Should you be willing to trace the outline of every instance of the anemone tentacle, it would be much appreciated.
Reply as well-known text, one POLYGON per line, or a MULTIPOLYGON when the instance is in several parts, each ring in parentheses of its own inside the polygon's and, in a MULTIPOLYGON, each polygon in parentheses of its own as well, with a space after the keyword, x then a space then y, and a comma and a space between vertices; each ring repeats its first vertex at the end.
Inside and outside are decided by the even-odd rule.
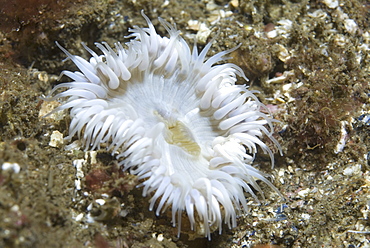
POLYGON ((266 108, 257 98, 254 91, 249 91, 246 85, 236 85, 238 75, 247 80, 241 68, 231 63, 220 63, 236 48, 221 52, 207 59, 206 55, 212 45, 208 43, 199 54, 195 45, 191 50, 175 26, 160 18, 160 22, 168 32, 169 38, 159 36, 149 18, 142 13, 148 24, 147 28, 133 27, 124 48, 120 43, 116 43, 114 50, 106 43, 95 43, 96 47, 102 52, 100 56, 84 44, 84 48, 92 55, 89 61, 70 53, 57 43, 60 48, 75 64, 80 71, 62 71, 73 81, 60 84, 54 88, 49 99, 60 99, 64 103, 54 111, 70 109, 71 120, 68 139, 77 135, 86 149, 98 149, 102 143, 107 144, 107 149, 117 156, 122 167, 142 179, 143 196, 151 195, 149 208, 158 215, 170 207, 172 211, 172 223, 181 228, 181 213, 184 212, 188 215, 192 230, 198 224, 202 225, 209 240, 214 226, 221 233, 223 222, 230 228, 235 227, 238 214, 248 210, 245 191, 258 201, 254 190, 264 195, 256 180, 262 181, 277 191, 265 174, 251 166, 258 149, 268 154, 274 164, 272 150, 261 140, 265 134, 282 152, 278 142, 272 137, 274 120, 270 114, 266 113, 266 108))

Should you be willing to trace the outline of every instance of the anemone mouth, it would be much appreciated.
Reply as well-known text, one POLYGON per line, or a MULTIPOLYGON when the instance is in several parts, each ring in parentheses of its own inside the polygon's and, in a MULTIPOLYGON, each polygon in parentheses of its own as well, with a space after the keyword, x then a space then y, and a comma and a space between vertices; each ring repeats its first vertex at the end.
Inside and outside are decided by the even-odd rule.
POLYGON ((195 45, 191 51, 177 29, 162 19, 158 19, 169 33, 169 38, 159 36, 151 22, 142 12, 148 24, 148 28, 135 27, 129 30, 131 40, 126 43, 126 49, 119 43, 115 44, 115 51, 106 43, 95 43, 103 54, 99 55, 84 45, 85 49, 92 55, 89 61, 72 54, 56 43, 76 65, 81 70, 76 72, 62 71, 64 75, 69 77, 74 81, 60 84, 53 89, 48 99, 64 99, 63 104, 54 111, 70 109, 71 120, 69 132, 69 138, 77 135, 82 141, 86 149, 98 149, 102 143, 107 144, 107 149, 117 156, 123 168, 143 180, 143 196, 151 194, 150 211, 156 206, 156 215, 171 206, 173 225, 181 228, 181 212, 186 211, 193 229, 197 219, 204 226, 205 236, 211 237, 211 226, 217 226, 221 234, 222 222, 226 223, 230 228, 236 226, 237 213, 247 209, 247 203, 243 192, 249 193, 258 201, 253 189, 264 195, 255 180, 261 180, 278 192, 264 174, 251 166, 258 147, 270 155, 273 165, 273 155, 271 150, 261 139, 264 134, 281 150, 280 146, 272 136, 274 119, 268 114, 263 113, 266 108, 245 85, 235 85, 237 75, 246 79, 241 69, 236 65, 229 63, 221 64, 225 56, 237 48, 221 52, 207 59, 206 55, 211 46, 210 42, 199 54, 195 45), (60 88, 68 88, 60 94, 53 93, 60 88))

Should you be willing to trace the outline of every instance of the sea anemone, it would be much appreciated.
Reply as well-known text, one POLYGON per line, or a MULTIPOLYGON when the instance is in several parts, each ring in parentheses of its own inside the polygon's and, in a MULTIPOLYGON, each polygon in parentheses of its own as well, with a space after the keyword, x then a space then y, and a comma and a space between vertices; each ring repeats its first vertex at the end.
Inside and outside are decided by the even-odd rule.
POLYGON ((151 195, 150 210, 156 207, 157 216, 169 207, 172 211, 172 224, 178 228, 180 234, 182 212, 186 211, 192 230, 196 224, 204 228, 204 234, 210 239, 212 230, 219 229, 220 233, 224 222, 230 228, 235 227, 237 215, 248 210, 245 191, 259 201, 254 191, 264 194, 256 181, 261 180, 278 192, 264 174, 252 166, 258 147, 270 156, 272 164, 274 163, 272 150, 261 140, 265 134, 281 152, 279 144, 273 137, 273 119, 266 108, 245 85, 236 85, 237 76, 246 79, 241 68, 231 63, 220 63, 236 48, 220 52, 206 60, 206 55, 211 46, 209 42, 199 54, 195 44, 191 50, 176 28, 161 18, 159 20, 169 34, 169 38, 159 36, 149 18, 142 12, 149 27, 143 29, 136 26, 129 30, 131 39, 123 46, 117 42, 114 50, 106 43, 96 43, 97 48, 103 53, 99 55, 83 44, 84 48, 92 55, 89 61, 70 53, 57 43, 60 48, 74 63, 80 71, 63 71, 61 75, 66 75, 74 81, 59 84, 52 91, 49 100, 61 99, 64 103, 53 111, 70 110, 71 120, 68 139, 77 135, 85 149, 99 149, 102 143, 117 157, 122 168, 137 176, 142 182, 144 196, 151 195), (61 88, 67 89, 59 93, 54 93, 61 88))

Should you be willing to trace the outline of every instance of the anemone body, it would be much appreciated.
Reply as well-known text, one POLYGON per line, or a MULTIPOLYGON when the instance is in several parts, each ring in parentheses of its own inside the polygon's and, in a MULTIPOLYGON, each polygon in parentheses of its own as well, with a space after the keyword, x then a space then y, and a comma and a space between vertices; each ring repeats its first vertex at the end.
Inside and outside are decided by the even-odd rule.
POLYGON ((212 227, 216 227, 221 231, 223 221, 231 228, 236 226, 237 215, 248 209, 244 192, 249 193, 258 201, 253 189, 263 193, 255 180, 261 180, 276 190, 264 174, 251 165, 258 148, 269 154, 273 164, 273 154, 269 147, 260 140, 264 134, 280 149, 279 145, 273 137, 272 117, 264 111, 265 107, 245 85, 236 85, 236 76, 245 77, 241 69, 236 65, 229 63, 220 63, 231 50, 221 52, 207 59, 206 55, 211 46, 211 42, 199 53, 196 46, 191 50, 176 28, 160 18, 159 20, 169 33, 169 38, 159 36, 150 20, 143 14, 148 24, 147 28, 134 27, 124 48, 120 43, 115 44, 115 51, 106 43, 95 43, 103 54, 99 55, 85 46, 91 57, 89 61, 72 54, 57 44, 77 66, 79 71, 62 71, 73 81, 60 84, 53 89, 50 98, 62 100, 63 104, 54 111, 70 109, 71 120, 69 132, 69 139, 77 135, 87 149, 98 149, 103 142, 120 160, 120 164, 126 170, 142 179, 143 196, 151 195, 150 210, 155 209, 157 216, 167 208, 171 208, 173 226, 178 225, 180 232, 182 211, 186 212, 192 228, 199 223, 204 229, 204 234, 210 238, 212 227), (66 89, 60 93, 53 93, 60 88, 66 89))

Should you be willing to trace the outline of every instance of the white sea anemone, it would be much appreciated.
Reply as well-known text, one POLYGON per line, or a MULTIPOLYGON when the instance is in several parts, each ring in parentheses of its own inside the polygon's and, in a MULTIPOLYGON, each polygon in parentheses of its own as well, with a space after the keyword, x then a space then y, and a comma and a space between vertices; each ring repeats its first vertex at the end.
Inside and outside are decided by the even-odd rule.
POLYGON ((258 200, 253 190, 263 193, 256 180, 261 180, 277 191, 264 174, 251 165, 257 152, 257 147, 269 154, 273 164, 273 153, 261 139, 264 134, 281 150, 279 145, 273 137, 272 117, 267 113, 266 108, 245 85, 236 85, 236 75, 245 78, 241 68, 231 63, 220 64, 233 49, 221 52, 207 59, 206 55, 211 46, 210 42, 199 54, 196 45, 191 50, 176 28, 160 18, 160 22, 169 33, 169 38, 159 36, 150 20, 142 13, 148 24, 148 28, 134 27, 128 37, 133 38, 123 46, 119 43, 115 43, 115 51, 106 43, 95 43, 103 55, 99 55, 84 45, 85 49, 92 55, 89 61, 70 53, 65 49, 58 45, 80 70, 75 72, 67 71, 61 72, 74 81, 57 85, 53 90, 49 99, 64 99, 63 104, 54 111, 70 109, 71 120, 69 132, 69 139, 76 135, 87 149, 97 149, 103 143, 121 160, 120 165, 143 181, 143 196, 151 195, 150 210, 156 206, 156 215, 170 206, 172 213, 172 224, 180 229, 182 212, 186 210, 192 229, 197 224, 203 226, 205 236, 211 237, 211 230, 218 228, 220 232, 224 221, 230 228, 236 226, 237 215, 248 209, 244 192, 248 193, 258 200), (55 95, 56 89, 68 88, 64 91, 55 95))

